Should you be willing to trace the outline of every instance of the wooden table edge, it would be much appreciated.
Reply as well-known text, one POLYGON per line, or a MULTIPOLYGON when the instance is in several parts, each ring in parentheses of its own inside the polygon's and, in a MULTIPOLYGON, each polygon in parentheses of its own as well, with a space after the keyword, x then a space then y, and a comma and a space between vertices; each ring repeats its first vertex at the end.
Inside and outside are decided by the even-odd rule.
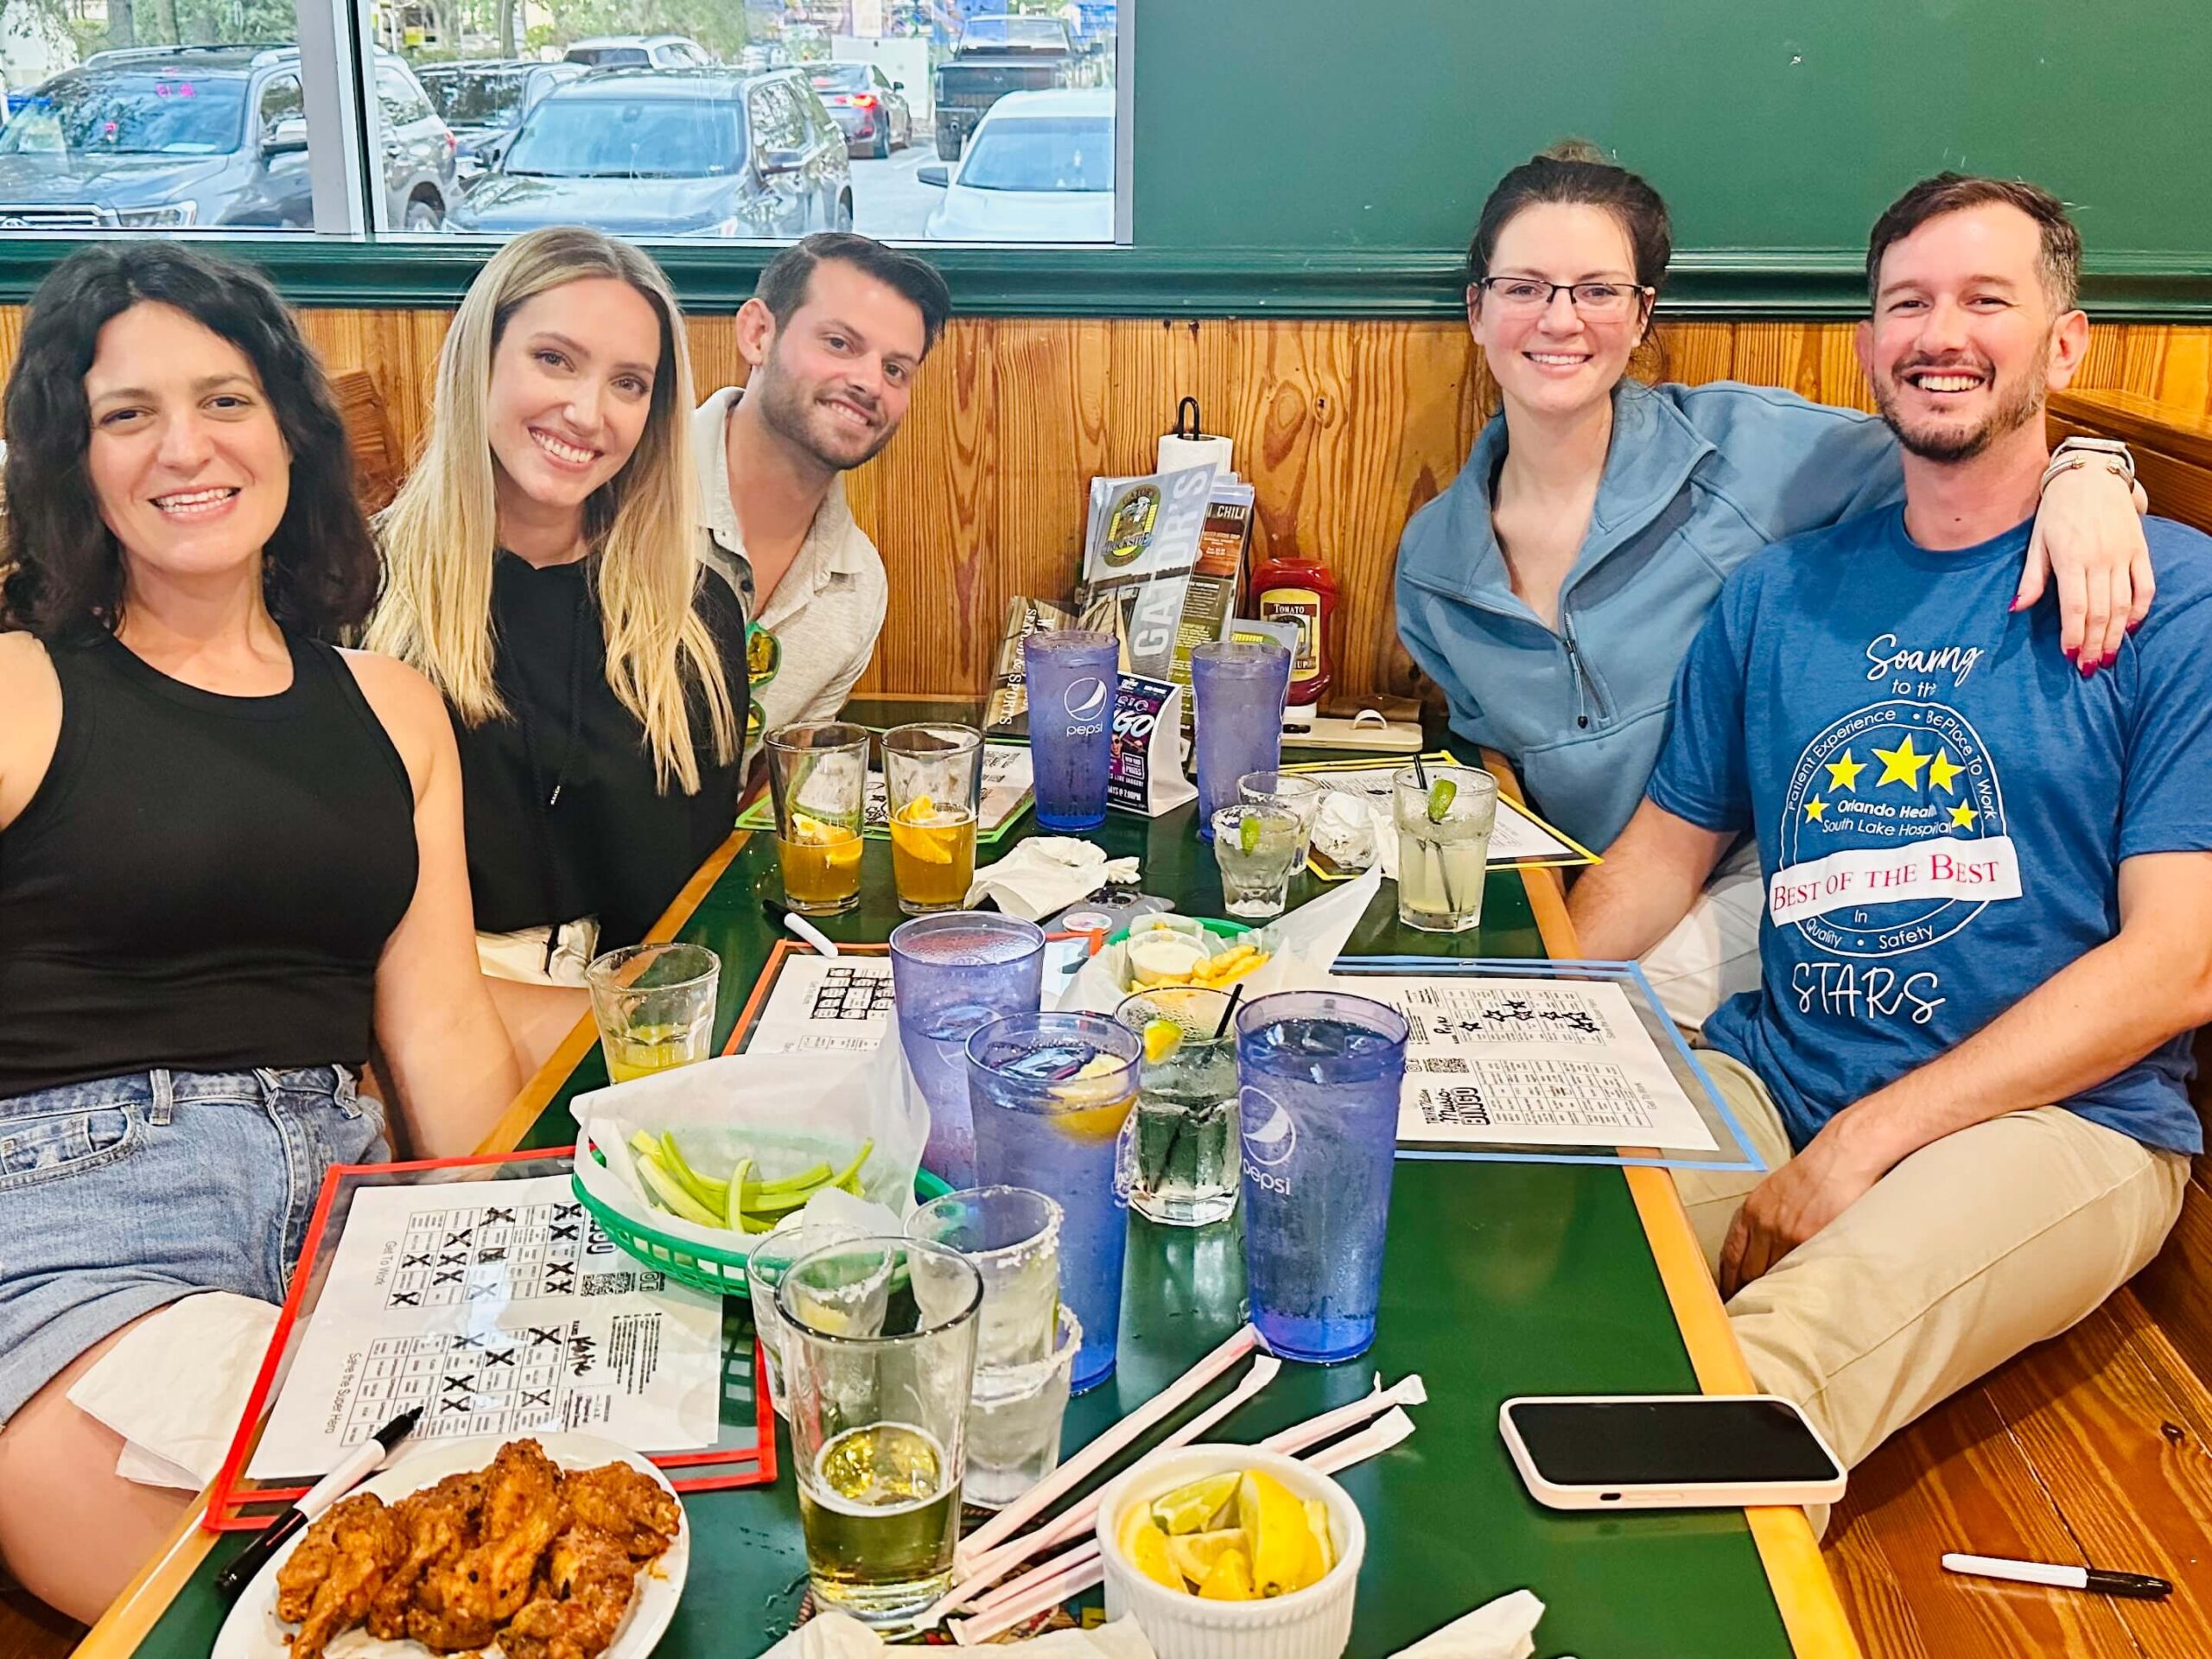
MULTIPOLYGON (((1624 1166, 1624 1174, 1670 1306, 1702 1391, 1711 1395, 1757 1391, 1669 1173, 1655 1166, 1624 1166)), ((1797 1659, 1864 1659, 1805 1512, 1796 1506, 1747 1508, 1744 1514, 1797 1659)), ((1581 953, 1565 903, 1564 885, 1557 868, 1523 869, 1524 887, 1548 955, 1556 959, 1580 959, 1581 953)), ((1518 798, 1509 768, 1493 767, 1503 790, 1518 798)))
MULTIPOLYGON (((71 1659, 117 1659, 131 1653, 168 1610, 178 1592, 213 1549, 219 1535, 200 1527, 209 1495, 203 1491, 187 1511, 164 1548, 151 1558, 102 1615, 73 1652, 71 1659)), ((477 1150, 480 1156, 514 1150, 597 1038, 593 1020, 586 1015, 518 1093, 477 1150)), ((672 938, 688 921, 748 838, 748 832, 734 830, 697 870, 645 937, 652 942, 672 938)))

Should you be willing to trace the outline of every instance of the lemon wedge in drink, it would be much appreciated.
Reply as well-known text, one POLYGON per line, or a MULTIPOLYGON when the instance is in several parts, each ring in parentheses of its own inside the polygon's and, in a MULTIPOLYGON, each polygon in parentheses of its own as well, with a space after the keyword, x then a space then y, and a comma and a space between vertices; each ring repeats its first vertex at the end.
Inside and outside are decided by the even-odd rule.
POLYGON ((1142 1028, 1141 1035, 1146 1062, 1155 1064, 1166 1059, 1179 1047, 1183 1039, 1182 1028, 1175 1020, 1157 1016, 1147 1021, 1142 1028))

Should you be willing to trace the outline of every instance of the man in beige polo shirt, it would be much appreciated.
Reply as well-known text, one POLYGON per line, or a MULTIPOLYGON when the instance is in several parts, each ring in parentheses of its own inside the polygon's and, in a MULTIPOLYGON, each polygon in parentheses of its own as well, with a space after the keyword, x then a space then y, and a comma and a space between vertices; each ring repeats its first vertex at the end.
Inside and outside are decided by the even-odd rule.
POLYGON ((925 260, 857 234, 830 232, 808 236, 772 259, 737 317, 739 346, 751 368, 746 386, 716 391, 696 411, 693 432, 709 562, 733 581, 746 604, 752 696, 747 737, 748 760, 766 731, 795 721, 834 719, 871 658, 886 610, 887 582, 878 550, 850 515, 840 474, 871 459, 892 439, 906 413, 914 378, 950 313, 944 280, 925 260))

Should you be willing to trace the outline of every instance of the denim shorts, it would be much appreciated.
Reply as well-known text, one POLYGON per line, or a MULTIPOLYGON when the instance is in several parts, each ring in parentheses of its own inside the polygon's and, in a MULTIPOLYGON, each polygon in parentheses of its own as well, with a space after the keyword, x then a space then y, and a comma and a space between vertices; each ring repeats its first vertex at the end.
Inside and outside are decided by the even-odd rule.
POLYGON ((378 1103, 358 1095, 354 1077, 341 1066, 206 1074, 159 1071, 71 1084, 0 1101, 0 1425, 86 1350, 144 1313, 196 1292, 220 1290, 281 1304, 327 1168, 333 1164, 378 1161, 388 1156, 385 1122, 378 1103))

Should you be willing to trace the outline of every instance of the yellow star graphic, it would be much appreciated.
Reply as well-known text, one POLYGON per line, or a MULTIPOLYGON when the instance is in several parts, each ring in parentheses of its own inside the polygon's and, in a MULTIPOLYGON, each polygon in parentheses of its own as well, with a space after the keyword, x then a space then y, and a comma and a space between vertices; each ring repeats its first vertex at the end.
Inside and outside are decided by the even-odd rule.
POLYGON ((1953 779, 1966 769, 1950 760, 1947 749, 1939 749, 1939 753, 1929 764, 1929 780, 1931 787, 1941 787, 1948 792, 1955 792, 1953 779))
POLYGON ((1973 830, 1978 814, 1969 804, 1961 803, 1950 809, 1949 816, 1952 823, 1959 828, 1973 830))
POLYGON ((1847 749, 1840 760, 1824 763, 1831 776, 1832 786, 1840 791, 1854 791, 1857 775, 1865 769, 1865 763, 1856 761, 1850 750, 1847 749))
POLYGON ((1920 767, 1928 763, 1930 757, 1916 753, 1913 747, 1911 734, 1908 733, 1897 747, 1891 752, 1876 748, 1872 751, 1884 764, 1877 786, 1900 780, 1910 788, 1917 789, 1920 767))
POLYGON ((1806 819, 1809 821, 1825 822, 1824 815, 1827 804, 1817 797, 1805 803, 1803 810, 1806 819))

